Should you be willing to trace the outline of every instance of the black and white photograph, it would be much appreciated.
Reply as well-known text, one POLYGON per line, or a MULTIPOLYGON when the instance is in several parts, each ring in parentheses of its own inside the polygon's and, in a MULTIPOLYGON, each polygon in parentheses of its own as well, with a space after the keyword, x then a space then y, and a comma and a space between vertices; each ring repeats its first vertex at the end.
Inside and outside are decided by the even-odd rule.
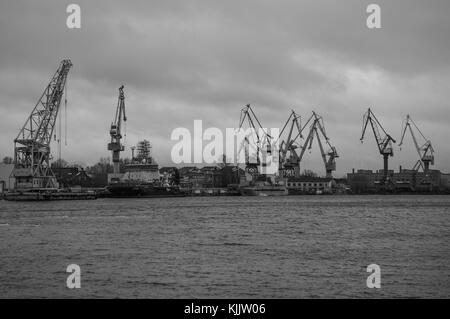
POLYGON ((179 318, 245 317, 264 318, 275 315, 275 301, 309 299, 449 299, 450 291, 450 1, 446 0, 279 0, 129 0, 1 0, 0 13, 0 299, 125 299, 174 300, 173 314, 179 318))

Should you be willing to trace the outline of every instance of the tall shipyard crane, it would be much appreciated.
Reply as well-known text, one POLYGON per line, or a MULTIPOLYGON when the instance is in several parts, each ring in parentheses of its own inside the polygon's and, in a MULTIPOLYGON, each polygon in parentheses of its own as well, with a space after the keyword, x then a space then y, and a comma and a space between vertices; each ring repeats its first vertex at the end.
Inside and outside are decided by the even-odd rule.
POLYGON ((409 129, 411 135, 416 149, 419 155, 419 159, 412 169, 417 171, 421 168, 427 174, 430 165, 434 165, 434 150, 430 140, 425 137, 415 123, 408 114, 402 128, 401 140, 399 144, 399 148, 403 143, 404 139, 407 129, 409 129), (420 143, 424 143, 419 145, 419 141, 414 133, 413 128, 418 132, 422 140, 420 143))
POLYGON ((51 159, 50 146, 62 97, 64 92, 67 76, 72 64, 70 60, 66 59, 61 62, 56 72, 47 86, 14 142, 15 147, 14 158, 15 165, 12 174, 15 179, 15 188, 21 190, 31 190, 58 188, 58 183, 49 163, 51 159))
POLYGON ((396 142, 385 130, 371 110, 370 107, 363 117, 363 124, 362 135, 360 139, 363 143, 366 130, 369 123, 370 123, 376 140, 379 152, 383 157, 384 166, 383 167, 383 178, 381 182, 385 184, 389 183, 388 172, 388 158, 393 156, 393 150, 392 143, 396 142), (381 137, 380 129, 383 134, 381 137))
POLYGON ((121 143, 122 135, 122 118, 125 123, 127 120, 125 112, 125 99, 123 90, 124 86, 122 85, 119 89, 119 93, 117 105, 114 120, 111 124, 110 133, 111 138, 111 142, 107 146, 108 150, 112 151, 113 170, 114 176, 120 174, 120 152, 124 151, 124 147, 121 143))
POLYGON ((335 147, 331 145, 330 140, 326 132, 325 127, 323 122, 323 118, 313 111, 311 116, 305 124, 304 128, 310 123, 311 123, 308 135, 303 145, 299 157, 300 163, 303 158, 306 149, 311 149, 313 144, 314 136, 316 136, 319 147, 324 164, 326 173, 326 177, 332 178, 332 172, 336 170, 336 160, 339 156, 335 147), (320 135, 324 138, 326 144, 329 148, 325 153, 325 150, 320 135))
POLYGON ((239 125, 239 130, 243 129, 244 122, 247 120, 249 128, 253 130, 254 134, 250 134, 250 139, 249 136, 245 136, 243 143, 245 145, 241 145, 241 149, 244 148, 245 152, 245 165, 246 169, 250 174, 254 176, 258 174, 258 168, 261 164, 261 160, 260 155, 262 146, 266 146, 264 152, 269 155, 272 153, 271 148, 271 140, 272 138, 262 126, 256 115, 250 105, 251 104, 247 104, 241 111, 239 125), (256 148, 256 161, 250 161, 249 151, 250 143, 256 148), (256 140, 254 139, 256 136, 256 140))
POLYGON ((280 176, 286 177, 291 176, 300 177, 300 159, 296 149, 299 148, 298 139, 302 138, 301 116, 297 114, 293 109, 290 115, 280 133, 278 138, 280 139, 285 130, 290 122, 290 126, 286 140, 282 140, 280 144, 279 157, 279 172, 280 176), (296 127, 297 131, 295 138, 293 134, 296 127))

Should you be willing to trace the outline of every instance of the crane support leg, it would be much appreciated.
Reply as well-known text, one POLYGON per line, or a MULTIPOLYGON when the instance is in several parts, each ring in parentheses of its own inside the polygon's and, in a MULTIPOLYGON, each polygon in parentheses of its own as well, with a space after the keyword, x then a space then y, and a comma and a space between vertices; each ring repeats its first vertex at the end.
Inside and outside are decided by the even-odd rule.
POLYGON ((384 165, 383 170, 383 182, 385 185, 388 181, 388 160, 389 154, 383 154, 384 165))

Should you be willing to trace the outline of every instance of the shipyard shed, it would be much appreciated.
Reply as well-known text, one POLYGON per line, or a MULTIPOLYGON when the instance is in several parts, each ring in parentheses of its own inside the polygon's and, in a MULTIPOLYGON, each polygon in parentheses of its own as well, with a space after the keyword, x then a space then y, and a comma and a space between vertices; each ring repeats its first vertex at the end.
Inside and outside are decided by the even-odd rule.
POLYGON ((14 178, 10 178, 12 171, 14 167, 14 164, 8 164, 0 163, 0 193, 14 188, 14 178))
MULTIPOLYGON (((448 174, 445 174, 438 170, 428 170, 426 173, 400 167, 398 173, 391 170, 388 173, 388 177, 396 192, 446 192, 450 190, 450 184, 448 174)), ((353 169, 353 172, 347 175, 348 184, 353 192, 358 193, 370 193, 379 191, 383 174, 382 169, 375 172, 368 170, 358 170, 356 173, 353 169)))
POLYGON ((303 176, 299 177, 294 177, 288 178, 287 183, 287 187, 290 194, 329 194, 333 193, 333 189, 336 187, 336 183, 333 178, 323 177, 314 177, 303 176))

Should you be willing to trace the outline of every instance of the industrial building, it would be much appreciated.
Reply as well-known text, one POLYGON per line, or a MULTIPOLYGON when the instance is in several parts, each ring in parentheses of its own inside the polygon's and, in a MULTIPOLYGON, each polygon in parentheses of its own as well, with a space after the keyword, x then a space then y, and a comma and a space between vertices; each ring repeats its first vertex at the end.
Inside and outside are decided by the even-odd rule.
POLYGON ((83 187, 92 187, 91 177, 89 176, 83 168, 75 166, 69 166, 67 167, 62 167, 52 168, 55 175, 58 181, 60 187, 65 188, 71 188, 76 186, 83 187))
POLYGON ((0 163, 0 193, 2 193, 9 190, 14 188, 14 178, 10 178, 12 172, 14 168, 14 164, 10 164, 0 163))
POLYGON ((290 195, 301 194, 331 194, 336 187, 336 183, 334 179, 326 177, 325 178, 319 177, 314 177, 302 176, 300 177, 292 177, 287 180, 287 185, 288 191, 290 195))
POLYGON ((377 171, 367 170, 354 170, 350 173, 347 174, 347 181, 350 188, 353 193, 372 193, 381 191, 385 187, 384 178, 387 176, 388 181, 391 186, 390 190, 394 192, 433 192, 437 193, 442 192, 448 192, 450 189, 450 174, 445 174, 438 170, 428 170, 427 173, 415 170, 407 169, 403 169, 400 167, 399 171, 388 170, 387 175, 385 174, 383 168, 377 171))
POLYGON ((200 188, 226 188, 230 185, 236 184, 234 185, 240 184, 241 178, 245 176, 245 171, 235 166, 225 166, 221 167, 217 166, 207 166, 202 168, 192 167, 183 167, 179 169, 180 179, 180 186, 187 189, 200 188))

